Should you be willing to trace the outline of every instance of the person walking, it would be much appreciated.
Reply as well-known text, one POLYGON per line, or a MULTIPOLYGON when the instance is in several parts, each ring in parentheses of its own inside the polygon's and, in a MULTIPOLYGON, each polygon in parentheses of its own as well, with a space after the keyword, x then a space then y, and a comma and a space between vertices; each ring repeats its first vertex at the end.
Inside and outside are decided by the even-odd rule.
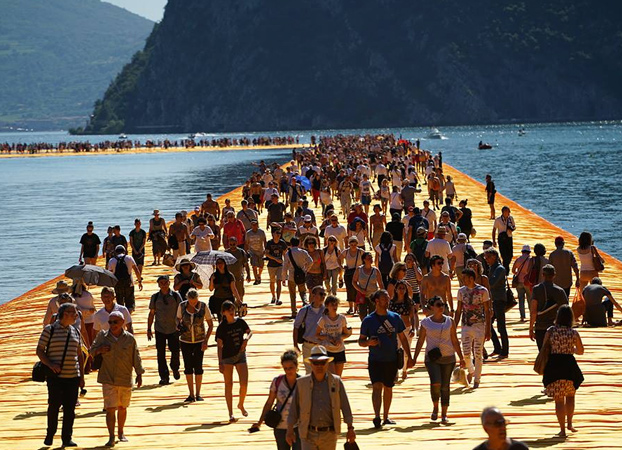
POLYGON ((153 217, 150 219, 149 224, 148 240, 152 240, 152 249, 154 260, 153 265, 159 265, 162 257, 165 253, 168 247, 166 237, 168 232, 166 222, 160 215, 160 211, 156 209, 153 212, 153 217))
POLYGON ((548 397, 554 398, 556 414, 560 429, 558 436, 566 437, 566 429, 573 432, 577 431, 573 425, 573 419, 575 408, 575 397, 576 391, 585 380, 573 354, 583 355, 584 347, 578 331, 572 328, 574 317, 570 305, 563 305, 558 309, 555 324, 548 329, 545 335, 543 346, 550 345, 550 355, 544 370, 543 381, 545 392, 548 397))
MULTIPOLYGON (((417 311, 417 307, 409 293, 409 287, 407 281, 403 280, 396 280, 393 285, 393 293, 389 292, 390 301, 388 309, 400 316, 406 327, 404 333, 408 340, 410 348, 412 340, 419 327, 419 323, 417 311)), ((402 380, 407 379, 407 359, 410 353, 406 354, 404 351, 404 361, 402 369, 402 380)), ((398 348, 402 348, 401 344, 398 340, 398 348)), ((403 273, 405 269, 401 269, 400 272, 403 273)))
POLYGON ((503 265, 508 274, 510 270, 510 265, 513 255, 513 233, 516 229, 516 224, 513 217, 510 214, 510 208, 507 206, 503 206, 501 216, 495 219, 492 231, 492 238, 493 246, 499 245, 499 253, 500 253, 503 265))
POLYGON ((504 266, 502 266, 499 260, 499 254, 496 249, 491 247, 484 251, 484 255, 489 268, 488 276, 490 287, 489 291, 492 303, 493 311, 493 321, 497 321, 497 327, 500 339, 498 338, 493 326, 491 324, 491 338, 494 348, 494 352, 490 356, 497 355, 499 359, 504 359, 508 357, 509 353, 509 340, 506 325, 505 307, 507 299, 506 294, 506 272, 504 266))
POLYGON ((523 443, 512 439, 507 436, 507 426, 508 422, 504 417, 500 410, 496 407, 486 407, 481 414, 481 423, 488 437, 486 441, 474 448, 473 450, 529 450, 527 446, 523 443))
POLYGON ((136 340, 133 335, 124 330, 124 315, 118 311, 113 311, 108 317, 109 329, 98 333, 90 349, 90 355, 94 358, 100 356, 102 360, 97 379, 98 383, 102 384, 104 407, 106 411, 106 422, 109 434, 109 439, 105 446, 112 448, 115 444, 115 421, 118 427, 118 440, 123 443, 128 441, 124 431, 127 415, 127 409, 130 403, 132 387, 132 371, 136 373, 136 385, 139 389, 142 384, 142 375, 144 371, 136 340))
POLYGON ((229 421, 234 422, 237 420, 233 414, 233 369, 235 368, 238 374, 240 386, 239 391, 238 408, 244 417, 249 416, 244 407, 248 386, 248 369, 246 355, 246 348, 252 333, 248 325, 242 318, 236 317, 236 312, 235 305, 230 301, 225 301, 222 305, 221 313, 223 318, 216 331, 216 335, 218 350, 219 372, 224 375, 225 389, 225 395, 229 416, 229 421))
POLYGON ((531 300, 531 290, 525 286, 525 279, 529 273, 530 265, 530 257, 531 249, 529 245, 523 245, 521 252, 521 256, 515 260, 512 266, 513 279, 512 280, 512 286, 516 289, 518 296, 518 303, 521 322, 524 322, 526 318, 526 314, 525 303, 529 307, 531 300))
POLYGON ((371 300, 375 305, 375 310, 362 320, 360 335, 358 342, 360 346, 369 348, 368 367, 369 374, 372 385, 372 402, 375 416, 373 422, 375 428, 380 428, 384 425, 391 425, 396 423, 389 416, 393 393, 393 388, 401 362, 402 353, 398 351, 398 339, 405 355, 408 355, 405 367, 413 367, 414 363, 410 351, 408 337, 405 332, 406 328, 402 318, 396 313, 388 310, 390 297, 385 289, 379 289, 372 295, 371 300), (382 406, 382 420, 380 416, 382 406))
POLYGON ((545 334, 548 328, 553 325, 559 308, 564 305, 568 305, 568 299, 564 290, 553 282, 556 277, 556 270, 552 265, 548 264, 542 268, 544 281, 533 288, 532 298, 530 306, 530 319, 529 334, 531 341, 535 340, 539 350, 542 348, 545 334))
POLYGON ((109 329, 108 319, 110 314, 114 311, 120 311, 124 317, 124 326, 130 334, 134 334, 133 329, 131 316, 128 309, 124 306, 116 303, 114 289, 111 287, 103 287, 101 293, 101 300, 104 306, 93 315, 93 334, 95 335, 100 331, 109 329))
POLYGON ((175 276, 173 282, 173 289, 180 294, 181 297, 185 302, 187 293, 191 289, 202 289, 203 284, 199 274, 195 271, 196 267, 195 263, 191 261, 189 257, 185 256, 180 258, 180 261, 175 266, 175 270, 179 271, 175 276))
POLYGON ((360 263, 362 263, 362 256, 365 252, 358 247, 358 240, 355 236, 348 238, 348 247, 341 252, 340 257, 340 262, 344 269, 344 280, 346 288, 347 300, 349 307, 345 314, 356 314, 357 311, 356 298, 358 292, 354 286, 353 281, 354 276, 360 263))
POLYGON ((204 401, 201 395, 201 389, 203 374, 203 358, 208 346, 208 342, 213 330, 213 323, 211 315, 207 306, 204 302, 199 301, 199 295, 197 289, 190 289, 187 293, 187 300, 179 304, 176 315, 180 334, 180 345, 184 363, 184 372, 189 391, 189 395, 184 402, 204 401), (207 322, 207 332, 205 325, 207 322))
POLYGON ((367 315, 373 311, 375 306, 371 300, 371 296, 380 289, 385 289, 380 272, 377 268, 373 266, 373 259, 372 254, 368 252, 364 252, 362 256, 362 263, 355 272, 353 278, 353 285, 358 292, 356 300, 359 316, 362 321, 367 315))
POLYGON ((213 293, 209 300, 208 306, 212 315, 216 315, 219 322, 222 322, 222 305, 227 301, 231 301, 238 307, 242 305, 242 300, 236 286, 236 278, 229 271, 226 263, 224 259, 220 257, 216 259, 216 269, 210 277, 209 284, 209 288, 213 293))
POLYGON ((132 250, 132 257, 136 263, 138 271, 141 276, 143 271, 145 256, 145 248, 147 237, 145 230, 141 229, 141 220, 137 217, 134 222, 135 228, 129 232, 129 244, 132 250))
MULTIPOLYGON (((305 359, 309 356, 313 347, 321 342, 321 339, 317 337, 317 324, 322 317, 325 311, 324 300, 326 297, 326 292, 321 284, 311 289, 310 302, 299 310, 295 318, 293 328, 293 343, 296 350, 301 352, 305 359), (302 345, 302 352, 300 347, 302 345)), ((305 362, 305 367, 307 374, 311 372, 311 366, 305 362)))
POLYGON ((580 274, 578 265, 574 254, 571 250, 564 248, 565 242, 564 238, 558 235, 555 239, 555 245, 556 249, 549 254, 549 263, 555 267, 556 275, 556 284, 564 289, 567 297, 570 298, 570 290, 573 284, 572 272, 574 272, 576 281, 574 285, 578 288, 580 285, 580 274))
POLYGON ((171 224, 168 231, 169 233, 169 246, 173 251, 173 256, 175 260, 181 256, 186 255, 187 251, 186 241, 190 238, 190 231, 186 222, 184 222, 183 215, 180 211, 175 214, 175 222, 171 224))
POLYGON ((271 303, 279 307, 282 303, 280 299, 282 286, 281 283, 283 279, 283 258, 288 249, 288 245, 282 238, 282 229, 279 227, 273 227, 272 234, 273 239, 269 240, 266 244, 265 256, 268 260, 267 265, 269 276, 269 281, 272 298, 271 303))
POLYGON ((333 295, 329 295, 324 302, 324 312, 317 323, 316 332, 316 337, 326 348, 329 356, 333 357, 333 361, 329 365, 330 372, 341 377, 346 360, 346 356, 344 340, 352 335, 352 329, 347 324, 347 320, 345 315, 337 313, 339 303, 339 299, 333 295))
POLYGON ((330 236, 327 241, 327 245, 323 250, 326 269, 326 276, 325 283, 327 291, 336 297, 338 286, 343 286, 342 270, 340 260, 341 250, 338 246, 338 239, 334 236, 330 236))
POLYGON ((38 358, 47 368, 48 407, 47 412, 47 430, 44 442, 45 446, 51 446, 58 427, 58 417, 60 408, 63 407, 62 440, 63 447, 77 447, 76 443, 72 441, 73 427, 75 416, 75 409, 78 398, 78 389, 84 388, 84 360, 81 348, 81 340, 80 335, 73 325, 78 315, 78 309, 74 303, 64 303, 59 306, 56 321, 44 328, 39 338, 36 351, 38 358))
POLYGON ((463 354, 467 364, 469 385, 473 381, 473 388, 479 388, 482 371, 484 342, 490 339, 492 311, 488 289, 475 283, 476 274, 473 269, 468 268, 463 271, 464 285, 458 291, 455 323, 461 323, 461 337, 463 354))
POLYGON ((375 255, 375 265, 380 271, 382 278, 383 285, 386 286, 388 283, 391 271, 395 263, 398 261, 396 253, 396 248, 391 233, 384 231, 380 236, 378 244, 374 247, 375 255))
POLYGON ((250 228, 246 231, 244 248, 249 256, 255 280, 254 285, 260 284, 264 266, 264 259, 267 241, 265 232, 259 228, 259 224, 257 219, 252 219, 250 223, 250 228))
POLYGON ((291 406, 293 398, 292 396, 298 380, 300 376, 297 372, 298 368, 298 353, 294 350, 287 350, 282 354, 280 359, 282 368, 284 373, 274 378, 271 383, 268 398, 262 410, 259 420, 252 425, 248 432, 258 431, 263 423, 269 411, 275 408, 280 414, 280 422, 274 427, 274 435, 277 446, 277 450, 301 450, 301 445, 297 426, 294 427, 295 440, 291 446, 286 439, 289 410, 291 406))
POLYGON ((302 450, 335 450, 338 437, 341 432, 341 415, 348 428, 346 438, 348 442, 353 443, 356 437, 354 429, 352 412, 345 388, 341 379, 337 376, 328 372, 328 365, 332 360, 323 346, 315 346, 312 350, 310 356, 304 361, 312 366, 313 372, 298 379, 289 410, 287 421, 288 426, 286 436, 287 443, 292 447, 298 439, 294 430, 297 425, 302 450))
POLYGON ((95 265, 97 264, 97 258, 101 243, 99 236, 93 232, 94 228, 93 222, 89 221, 86 228, 87 232, 82 235, 80 241, 81 246, 79 259, 79 263, 95 265))
POLYGON ((300 240, 296 237, 292 237, 290 241, 290 248, 285 254, 283 260, 283 286, 287 284, 290 296, 291 310, 291 317, 296 318, 297 311, 296 300, 296 290, 297 288, 303 305, 306 305, 306 274, 309 268, 313 264, 313 260, 307 251, 299 248, 300 240))
POLYGON ((143 289, 142 278, 135 261, 131 256, 127 255, 127 249, 122 245, 115 246, 115 256, 110 259, 108 263, 108 270, 114 273, 118 281, 114 287, 117 302, 122 305, 126 306, 131 314, 135 309, 135 296, 134 279, 131 272, 135 274, 140 292, 143 289))
POLYGON ((153 294, 150 299, 147 332, 147 337, 150 342, 153 337, 152 328, 155 320, 155 336, 157 356, 158 370, 160 378, 159 385, 170 385, 170 374, 166 359, 166 349, 167 345, 170 352, 170 366, 175 380, 180 380, 180 375, 179 371, 180 365, 180 347, 177 326, 177 312, 179 305, 182 301, 181 296, 176 292, 170 289, 170 278, 166 275, 160 275, 157 280, 159 291, 153 294))
POLYGON ((441 423, 448 423, 447 413, 450 402, 450 385, 452 373, 456 363, 455 353, 458 353, 461 369, 466 366, 457 336, 455 323, 451 317, 444 315, 445 305, 441 297, 436 296, 429 299, 427 306, 433 313, 421 321, 420 331, 413 359, 415 364, 424 343, 426 344, 425 359, 425 364, 430 380, 430 389, 433 406, 431 420, 435 422, 438 418, 439 406, 439 399, 441 404, 441 423))

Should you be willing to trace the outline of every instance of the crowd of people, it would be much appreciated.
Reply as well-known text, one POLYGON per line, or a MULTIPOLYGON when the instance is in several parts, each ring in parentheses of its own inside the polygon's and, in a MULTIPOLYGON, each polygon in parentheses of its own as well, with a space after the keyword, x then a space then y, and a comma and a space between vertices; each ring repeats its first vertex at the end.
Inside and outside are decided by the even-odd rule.
POLYGON ((260 146, 291 145, 299 143, 299 136, 285 136, 277 137, 271 136, 231 138, 227 137, 209 139, 205 137, 193 136, 188 138, 176 140, 165 139, 140 141, 121 137, 117 140, 110 140, 94 143, 87 141, 74 141, 54 143, 44 142, 22 143, 13 143, 5 142, 0 144, 0 154, 16 154, 69 153, 112 151, 120 152, 135 149, 204 148, 222 148, 248 146, 260 146))
MULTIPOLYGON (((85 284, 59 282, 49 303, 36 353, 53 374, 48 378, 49 402, 46 445, 52 445, 60 405, 64 410, 62 438, 64 446, 72 446, 73 413, 86 372, 98 370, 97 381, 102 384, 110 446, 126 439, 124 428, 134 380, 139 387, 144 370, 133 333, 146 331, 149 340, 155 338, 160 385, 181 379, 181 352, 188 391, 187 403, 200 402, 204 354, 213 335, 230 422, 237 421, 233 406, 234 371, 239 381, 237 410, 244 416, 249 373, 246 352, 252 334, 252 316, 245 320, 247 296, 245 285, 269 282, 272 307, 290 308, 293 347, 279 357, 284 372, 273 379, 265 406, 250 432, 258 431, 264 422, 273 428, 277 449, 335 449, 342 421, 347 425, 347 443, 355 445, 354 421, 346 390, 348 351, 352 321, 361 321, 357 344, 368 349, 368 364, 375 429, 392 425, 393 386, 408 376, 408 369, 423 363, 430 379, 431 420, 448 424, 452 377, 474 390, 483 384, 484 359, 506 360, 511 352, 505 317, 517 292, 520 321, 528 321, 530 338, 536 341, 533 356, 549 357, 543 372, 544 393, 554 399, 561 437, 573 431, 574 397, 584 378, 573 355, 584 353, 579 331, 573 328, 580 317, 589 326, 613 325, 613 308, 622 309, 598 276, 605 266, 589 232, 581 233, 576 253, 564 247, 564 237, 554 238, 555 248, 547 257, 545 244, 525 245, 517 259, 513 253, 514 235, 520 228, 506 205, 496 217, 494 205, 496 189, 491 176, 486 175, 486 195, 491 212, 491 239, 484 240, 481 252, 470 243, 476 233, 467 197, 460 200, 452 180, 443 173, 442 153, 434 155, 391 135, 321 137, 284 166, 260 164, 244 187, 239 209, 227 198, 222 204, 210 196, 191 213, 180 211, 171 225, 155 209, 146 231, 138 218, 127 240, 115 225, 101 242, 90 221, 80 241, 80 259, 90 265, 102 260, 119 281, 114 288, 102 288, 100 310, 85 284), (137 313, 134 285, 141 289, 147 243, 151 241, 154 266, 172 261, 177 275, 157 277, 158 291, 151 294, 146 330, 133 330, 132 315, 137 313), (209 279, 202 279, 191 253, 220 250, 209 279), (568 300, 573 283, 577 293, 573 303, 568 300), (283 305, 283 288, 287 289, 290 301, 283 305), (307 375, 298 375, 300 359, 307 375), (460 286, 454 298, 452 279, 460 286), (208 302, 202 300, 205 289, 210 292, 208 302), (485 349, 490 339, 493 351, 485 349), (81 341, 89 351, 81 352, 81 341)), ((503 413, 492 407, 483 411, 481 420, 489 439, 477 449, 523 449, 527 446, 507 437, 503 413)))

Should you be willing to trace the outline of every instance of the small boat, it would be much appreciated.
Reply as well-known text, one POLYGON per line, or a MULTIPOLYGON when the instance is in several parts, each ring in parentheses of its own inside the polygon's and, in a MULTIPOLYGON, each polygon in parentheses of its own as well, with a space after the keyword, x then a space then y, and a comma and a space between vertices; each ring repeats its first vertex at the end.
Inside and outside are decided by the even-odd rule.
POLYGON ((437 128, 433 128, 429 134, 427 135, 428 139, 446 139, 446 137, 442 135, 442 134, 437 128))
POLYGON ((194 140, 194 139, 198 139, 203 138, 209 136, 205 133, 200 132, 196 133, 190 134, 188 138, 194 140))
POLYGON ((478 145, 478 149, 481 150, 487 149, 491 149, 493 148, 491 144, 485 143, 484 144, 481 140, 478 145))
POLYGON ((526 130, 521 128, 518 132, 518 136, 523 136, 527 134, 526 130))
POLYGON ((123 133, 119 135, 118 139, 121 140, 125 140, 129 137, 125 134, 123 133))

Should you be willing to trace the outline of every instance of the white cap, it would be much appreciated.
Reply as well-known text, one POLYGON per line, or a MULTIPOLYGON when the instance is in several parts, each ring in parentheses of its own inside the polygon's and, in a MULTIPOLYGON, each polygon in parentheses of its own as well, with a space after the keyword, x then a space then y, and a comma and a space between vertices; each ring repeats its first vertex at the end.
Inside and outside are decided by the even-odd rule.
POLYGON ((467 237, 465 233, 459 233, 457 239, 459 241, 463 240, 466 241, 467 239, 467 237))
POLYGON ((312 221, 312 217, 309 215, 305 215, 304 217, 304 221, 306 222, 310 222, 312 221))

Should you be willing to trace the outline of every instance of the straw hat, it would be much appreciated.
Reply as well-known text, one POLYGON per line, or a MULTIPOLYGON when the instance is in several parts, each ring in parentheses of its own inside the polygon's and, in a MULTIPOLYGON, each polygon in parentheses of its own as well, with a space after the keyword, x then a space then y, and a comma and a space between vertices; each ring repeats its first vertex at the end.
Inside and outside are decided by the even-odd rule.
POLYGON ((69 291, 69 286, 67 282, 63 280, 57 282, 56 287, 52 292, 54 294, 58 294, 65 293, 69 291))
POLYGON ((160 211, 158 209, 154 209, 156 210, 153 210, 153 214, 151 215, 155 215, 153 216, 160 214, 160 211))
POLYGON ((196 268, 196 264, 186 257, 183 257, 175 266, 175 270, 176 270, 181 273, 181 267, 184 265, 189 265, 191 266, 191 270, 193 270, 196 268))
POLYGON ((460 384, 464 386, 468 386, 468 384, 467 373, 465 369, 461 369, 460 367, 457 367, 453 370, 452 375, 452 382, 460 384))
POLYGON ((320 345, 316 345, 311 349, 311 353, 309 357, 305 359, 305 363, 311 363, 314 361, 325 361, 329 363, 335 358, 328 356, 327 351, 325 347, 320 345))

